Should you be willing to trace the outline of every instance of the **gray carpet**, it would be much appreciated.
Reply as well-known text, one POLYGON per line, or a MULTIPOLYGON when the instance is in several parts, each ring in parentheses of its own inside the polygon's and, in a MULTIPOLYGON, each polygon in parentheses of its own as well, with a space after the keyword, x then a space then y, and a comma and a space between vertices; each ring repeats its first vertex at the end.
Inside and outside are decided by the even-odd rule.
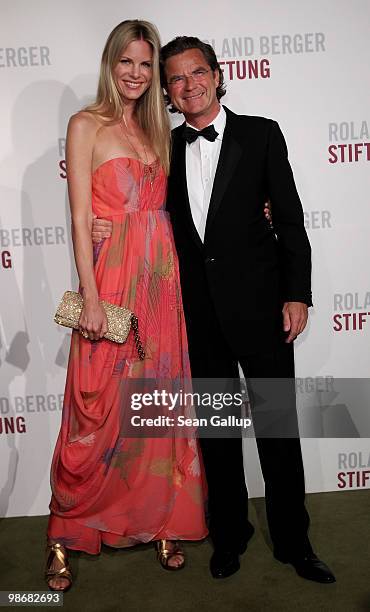
MULTIPOLYGON (((324 559, 336 574, 337 583, 330 585, 319 585, 299 578, 291 567, 280 563, 273 559, 267 533, 263 499, 250 500, 250 518, 256 528, 256 533, 241 560, 241 571, 226 580, 213 580, 207 569, 212 546, 208 543, 186 544, 187 562, 185 569, 179 572, 165 572, 156 561, 154 550, 150 545, 128 550, 112 550, 106 547, 98 557, 77 553, 71 553, 71 563, 74 575, 73 587, 64 597, 63 611, 76 611, 86 609, 90 612, 130 611, 210 612, 222 610, 229 611, 270 612, 349 612, 370 611, 370 490, 307 495, 307 503, 312 523, 310 536, 316 552, 324 559)), ((0 590, 42 590, 46 588, 43 581, 44 549, 47 517, 0 519, 0 590)))

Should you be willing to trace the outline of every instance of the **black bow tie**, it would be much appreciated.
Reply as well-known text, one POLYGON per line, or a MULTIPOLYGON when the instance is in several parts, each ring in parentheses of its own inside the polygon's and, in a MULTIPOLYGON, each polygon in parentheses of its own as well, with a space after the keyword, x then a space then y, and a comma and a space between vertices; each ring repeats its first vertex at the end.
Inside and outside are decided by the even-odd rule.
POLYGON ((188 126, 185 127, 183 131, 183 137, 186 141, 186 142, 190 144, 194 142, 199 136, 203 136, 205 138, 209 141, 214 142, 218 135, 218 133, 215 129, 213 124, 212 124, 201 130, 196 130, 188 126))

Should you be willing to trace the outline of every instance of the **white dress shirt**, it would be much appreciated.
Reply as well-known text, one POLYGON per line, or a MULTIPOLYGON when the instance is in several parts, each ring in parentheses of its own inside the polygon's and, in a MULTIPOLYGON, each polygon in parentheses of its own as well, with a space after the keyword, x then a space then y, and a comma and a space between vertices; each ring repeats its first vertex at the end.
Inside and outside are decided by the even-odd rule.
MULTIPOLYGON (((199 234, 200 238, 204 241, 204 237, 207 217, 214 180, 220 153, 223 135, 226 123, 226 113, 221 105, 220 110, 217 116, 212 122, 218 135, 215 141, 211 142, 201 136, 191 144, 186 143, 186 171, 187 185, 191 211, 194 224, 199 234)), ((188 123, 187 124, 194 129, 198 129, 188 123)))

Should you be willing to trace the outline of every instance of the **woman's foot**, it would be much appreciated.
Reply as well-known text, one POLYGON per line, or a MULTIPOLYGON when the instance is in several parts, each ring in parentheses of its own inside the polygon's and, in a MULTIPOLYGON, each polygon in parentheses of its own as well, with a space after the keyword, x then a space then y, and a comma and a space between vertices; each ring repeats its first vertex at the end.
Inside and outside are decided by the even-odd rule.
POLYGON ((163 568, 167 570, 174 571, 182 569, 185 565, 185 561, 184 554, 178 542, 164 539, 155 542, 155 547, 157 551, 157 558, 163 568))
POLYGON ((65 547, 58 542, 48 542, 47 547, 47 553, 48 555, 46 564, 45 577, 47 583, 50 589, 56 591, 66 591, 72 586, 72 574, 68 564, 68 555, 65 547))

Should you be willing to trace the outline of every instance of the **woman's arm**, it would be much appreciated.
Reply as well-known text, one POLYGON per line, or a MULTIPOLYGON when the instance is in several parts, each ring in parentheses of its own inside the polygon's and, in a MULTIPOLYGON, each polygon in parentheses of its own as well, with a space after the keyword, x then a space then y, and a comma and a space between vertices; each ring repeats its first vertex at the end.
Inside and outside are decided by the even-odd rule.
POLYGON ((91 183, 92 157, 96 134, 99 127, 95 118, 85 112, 81 112, 71 117, 68 127, 66 147, 66 160, 68 188, 72 222, 72 236, 75 260, 80 282, 84 304, 79 323, 81 331, 86 332, 91 340, 98 340, 107 332, 107 322, 105 313, 98 300, 98 292, 95 279, 93 265, 93 253, 91 239, 92 220, 91 183))

